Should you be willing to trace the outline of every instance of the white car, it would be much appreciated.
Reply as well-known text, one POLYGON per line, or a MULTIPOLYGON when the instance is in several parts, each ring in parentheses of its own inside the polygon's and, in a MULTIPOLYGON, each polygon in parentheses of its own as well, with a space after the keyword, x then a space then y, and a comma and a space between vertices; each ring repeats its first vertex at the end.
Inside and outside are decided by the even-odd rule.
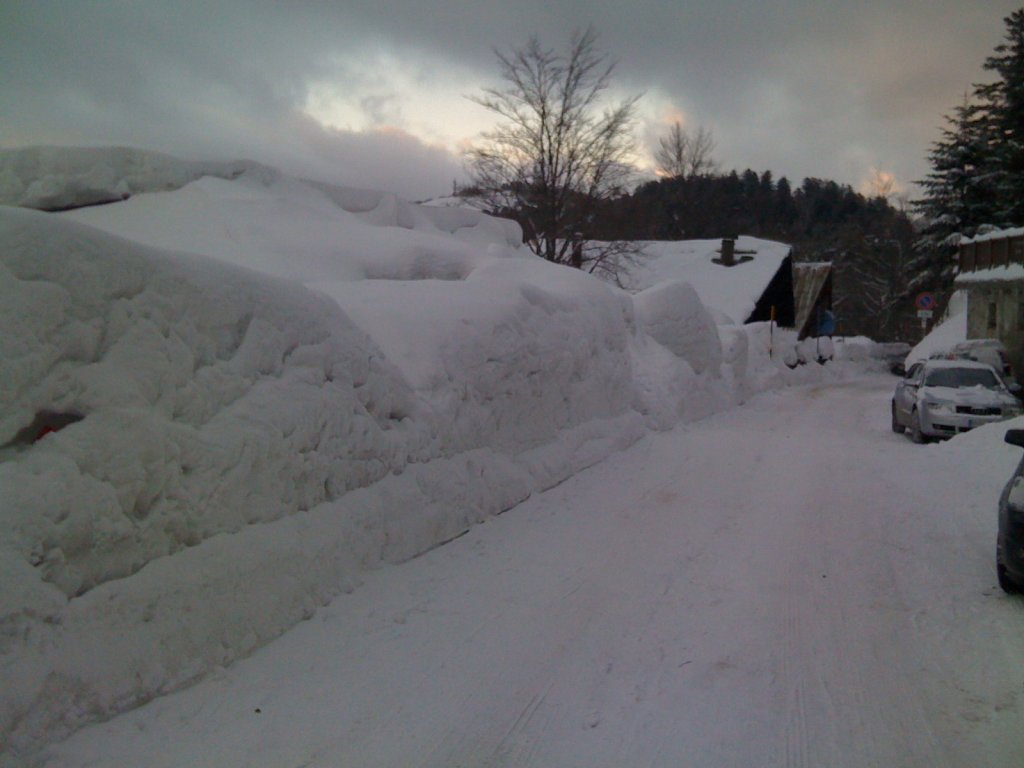
POLYGON ((891 402, 892 431, 899 433, 909 430, 914 442, 921 443, 930 438, 949 437, 984 424, 1021 415, 1021 405, 993 367, 983 363, 965 360, 933 360, 915 363, 897 385, 891 402))

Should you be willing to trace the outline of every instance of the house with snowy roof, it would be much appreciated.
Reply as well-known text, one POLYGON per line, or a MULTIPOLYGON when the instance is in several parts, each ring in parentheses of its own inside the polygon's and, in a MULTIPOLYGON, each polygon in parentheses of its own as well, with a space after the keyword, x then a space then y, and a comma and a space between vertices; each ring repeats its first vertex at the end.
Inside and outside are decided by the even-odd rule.
POLYGON ((737 325, 770 320, 774 311, 774 319, 780 326, 794 327, 796 318, 794 295, 794 273, 790 245, 751 237, 742 237, 717 240, 655 241, 642 243, 644 258, 631 270, 627 283, 629 289, 639 292, 666 281, 689 282, 718 325, 737 325))
POLYGON ((996 338, 1003 342, 1014 371, 1024 370, 1024 227, 996 231, 961 241, 959 249, 959 271, 954 285, 967 293, 967 339, 996 338))

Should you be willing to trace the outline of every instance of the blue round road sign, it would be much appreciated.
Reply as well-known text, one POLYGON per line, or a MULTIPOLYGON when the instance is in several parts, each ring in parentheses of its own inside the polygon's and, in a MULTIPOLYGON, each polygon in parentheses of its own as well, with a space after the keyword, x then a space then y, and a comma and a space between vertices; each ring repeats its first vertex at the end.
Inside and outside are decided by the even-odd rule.
POLYGON ((918 294, 915 301, 917 308, 923 310, 933 310, 935 307, 937 302, 934 294, 929 292, 923 292, 918 294))

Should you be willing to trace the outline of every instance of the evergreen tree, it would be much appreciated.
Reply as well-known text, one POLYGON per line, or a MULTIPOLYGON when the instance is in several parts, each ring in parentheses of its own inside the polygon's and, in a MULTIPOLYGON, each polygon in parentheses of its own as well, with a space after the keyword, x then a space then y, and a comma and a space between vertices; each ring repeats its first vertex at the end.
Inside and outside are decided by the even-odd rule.
POLYGON ((964 103, 949 116, 940 140, 934 143, 928 157, 932 170, 919 184, 925 191, 925 197, 914 202, 914 208, 922 216, 924 226, 915 247, 916 256, 910 266, 914 274, 911 284, 913 289, 947 286, 952 279, 959 236, 973 237, 982 226, 998 224, 996 209, 996 176, 991 170, 990 148, 993 142, 993 129, 988 110, 971 102, 965 97, 964 103))
POLYGON ((1004 41, 994 49, 994 54, 986 59, 984 68, 1000 76, 995 83, 976 87, 976 95, 989 109, 994 130, 991 167, 998 196, 996 216, 1000 224, 1024 225, 1024 8, 1014 12, 1003 20, 1007 27, 1004 41))
POLYGON ((798 214, 792 195, 791 185, 787 178, 783 175, 776 184, 775 197, 775 216, 778 236, 785 238, 789 236, 798 214))
POLYGON ((946 118, 948 124, 928 154, 932 171, 920 182, 925 196, 912 204, 924 221, 924 229, 915 246, 915 257, 911 265, 914 274, 910 284, 911 290, 949 288, 954 271, 956 247, 961 236, 971 237, 989 227, 1018 226, 1024 224, 1024 8, 1003 19, 1006 25, 1005 39, 984 62, 985 69, 999 76, 995 82, 975 86, 972 96, 946 118))

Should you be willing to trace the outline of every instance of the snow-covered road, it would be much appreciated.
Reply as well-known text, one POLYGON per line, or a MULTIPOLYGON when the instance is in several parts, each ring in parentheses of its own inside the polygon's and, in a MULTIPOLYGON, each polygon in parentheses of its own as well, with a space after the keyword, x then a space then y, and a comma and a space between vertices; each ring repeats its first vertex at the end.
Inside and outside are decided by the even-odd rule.
POLYGON ((655 436, 416 560, 368 574, 365 583, 261 651, 200 684, 80 733, 49 751, 47 766, 261 766, 278 768, 372 766, 692 766, 1007 767, 1024 765, 1024 601, 1003 596, 996 587, 993 562, 996 486, 954 445, 919 447, 888 431, 888 400, 894 380, 880 376, 838 386, 801 388, 761 396, 741 408, 655 436))

